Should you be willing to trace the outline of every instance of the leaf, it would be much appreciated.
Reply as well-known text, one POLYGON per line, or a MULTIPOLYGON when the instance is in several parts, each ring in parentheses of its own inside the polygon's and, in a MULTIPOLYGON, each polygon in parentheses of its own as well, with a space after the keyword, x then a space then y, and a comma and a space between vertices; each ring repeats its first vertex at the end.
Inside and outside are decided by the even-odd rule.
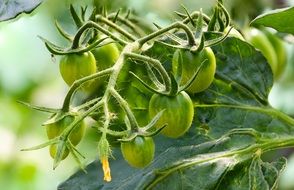
POLYGON ((267 12, 255 18, 251 23, 251 25, 258 26, 258 25, 262 25, 276 29, 277 31, 287 33, 294 34, 294 7, 290 7, 288 8, 278 9, 267 12))
MULTIPOLYGON (((120 152, 116 150, 114 155, 116 160, 110 163, 114 181, 107 183, 102 181, 103 174, 102 174, 99 163, 95 162, 89 165, 86 169, 88 173, 86 175, 80 171, 74 175, 65 182, 59 186, 59 190, 76 189, 125 189, 169 189, 173 190, 184 189, 193 189, 194 186, 200 189, 225 189, 230 186, 235 187, 230 189, 240 189, 240 182, 248 186, 249 177, 247 172, 240 172, 240 167, 237 164, 243 163, 244 160, 250 159, 248 155, 237 157, 232 154, 232 150, 221 151, 221 148, 228 142, 228 138, 220 141, 213 141, 196 145, 183 146, 183 143, 191 142, 191 139, 180 140, 169 140, 161 137, 156 139, 156 144, 162 144, 157 151, 156 160, 150 165, 141 170, 132 168, 124 161, 120 152), (246 178, 244 180, 244 174, 246 178), (167 149, 167 147, 172 147, 167 149)), ((242 165, 241 168, 248 170, 247 166, 250 167, 250 162, 245 162, 245 165, 242 165)), ((270 166, 281 165, 283 169, 284 165, 275 163, 273 164, 265 163, 270 166)), ((261 177, 267 174, 265 169, 265 173, 259 173, 257 177, 261 177)), ((282 169, 276 169, 278 176, 282 169)), ((240 140, 239 137, 234 140, 240 140)), ((239 150, 248 150, 242 148, 239 150)))
POLYGON ((40 111, 51 113, 56 113, 60 111, 60 109, 50 108, 38 106, 33 105, 26 102, 20 101, 17 102, 28 107, 32 109, 34 109, 40 111))
POLYGON ((231 177, 223 181, 223 183, 219 186, 219 190, 223 189, 230 190, 252 190, 273 189, 277 189, 277 180, 281 174, 286 164, 286 158, 281 158, 276 161, 272 162, 273 163, 264 162, 258 158, 257 158, 236 166, 234 170, 230 171, 227 175, 231 177), (255 181, 257 183, 252 183, 255 181))
MULTIPOLYGON (((262 54, 249 44, 235 38, 229 38, 213 48, 217 61, 217 70, 213 84, 206 91, 191 96, 195 104, 195 115, 192 127, 183 137, 176 139, 170 139, 159 135, 155 137, 156 147, 155 160, 148 166, 142 169, 131 168, 123 159, 119 149, 114 150, 115 160, 110 161, 113 180, 109 183, 104 183, 100 163, 94 162, 87 167, 87 175, 79 171, 59 186, 59 190, 102 189, 163 189, 176 190, 180 189, 231 190, 276 189, 278 177, 285 166, 285 159, 283 158, 271 163, 263 162, 257 155, 270 150, 294 145, 294 119, 270 107, 267 100, 268 95, 273 84, 272 73, 268 64, 262 54)), ((151 55, 160 55, 159 59, 169 71, 174 50, 156 42, 153 48, 145 54, 151 55)))
POLYGON ((43 0, 28 0, 24 1, 20 0, 2 0, 1 4, 0 5, 0 21, 3 21, 15 18, 16 17, 20 14, 23 13, 30 13, 41 4, 43 0))
POLYGON ((262 172, 261 163, 262 162, 259 157, 258 158, 254 158, 251 163, 249 167, 249 189, 252 189, 265 190, 269 189, 269 184, 268 186, 267 182, 264 177, 262 172))
POLYGON ((268 103, 267 98, 273 84, 272 76, 269 65, 261 54, 256 52, 251 45, 238 39, 233 38, 229 38, 222 44, 213 48, 217 61, 217 70, 213 84, 207 90, 192 97, 195 103, 196 109, 198 111, 196 123, 199 127, 199 132, 205 128, 206 135, 212 138, 217 138, 232 129, 239 128, 252 128, 260 132, 265 132, 275 134, 293 134, 293 127, 294 123, 292 118, 281 118, 278 111, 271 108, 268 103))
POLYGON ((261 163, 263 174, 265 178, 265 179, 269 185, 269 186, 277 188, 278 184, 278 180, 281 174, 284 170, 286 166, 287 160, 287 159, 283 157, 271 163, 265 162, 263 162, 261 163))

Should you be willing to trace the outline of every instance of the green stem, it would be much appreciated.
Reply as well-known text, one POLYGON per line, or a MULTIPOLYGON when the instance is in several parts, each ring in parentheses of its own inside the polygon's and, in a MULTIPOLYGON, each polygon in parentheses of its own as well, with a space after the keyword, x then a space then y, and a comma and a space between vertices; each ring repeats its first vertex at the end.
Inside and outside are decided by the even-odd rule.
POLYGON ((128 17, 124 17, 129 20, 133 23, 134 23, 141 28, 143 28, 145 32, 146 33, 150 33, 155 31, 154 25, 148 21, 148 20, 137 16, 132 14, 132 15, 128 17))
MULTIPOLYGON (((176 13, 176 14, 185 19, 182 21, 182 22, 186 24, 190 22, 190 21, 189 17, 185 14, 177 12, 176 13)), ((200 12, 199 11, 195 11, 191 13, 190 16, 192 19, 196 19, 200 16, 200 12)), ((204 22, 208 24, 210 21, 210 17, 203 13, 201 13, 203 17, 203 20, 206 21, 204 22)))
POLYGON ((138 124, 135 117, 126 100, 123 99, 117 91, 113 88, 109 90, 111 91, 110 92, 115 99, 116 99, 127 115, 128 118, 130 122, 132 128, 134 129, 138 129, 138 124))
POLYGON ((83 104, 76 107, 74 108, 79 111, 86 108, 91 106, 92 105, 93 105, 99 101, 100 100, 102 99, 100 98, 97 98, 93 99, 83 104))
POLYGON ((98 15, 95 17, 96 21, 101 22, 111 27, 117 31, 121 34, 125 36, 127 38, 132 41, 135 41, 136 39, 136 37, 131 34, 116 24, 104 17, 100 15, 98 15))
POLYGON ((154 59, 150 57, 134 53, 126 53, 125 56, 130 58, 142 61, 145 63, 149 63, 152 64, 153 67, 157 69, 162 77, 164 84, 166 88, 166 91, 169 92, 171 91, 171 80, 168 74, 165 69, 160 62, 156 59, 154 59))
POLYGON ((274 109, 270 107, 258 107, 243 105, 237 105, 219 104, 203 104, 199 105, 194 105, 194 107, 221 107, 239 109, 244 109, 253 111, 267 114, 279 119, 291 125, 292 126, 294 126, 294 118, 291 117, 283 113, 278 110, 274 109))
POLYGON ((120 44, 125 45, 129 43, 116 36, 112 33, 98 24, 92 21, 87 21, 78 31, 75 36, 73 40, 71 49, 75 49, 79 47, 79 41, 83 32, 89 28, 94 28, 101 32, 110 37, 114 40, 119 42, 120 44))
POLYGON ((75 92, 80 86, 86 82, 97 78, 102 77, 109 74, 113 72, 113 68, 109 68, 91 75, 85 77, 77 80, 74 82, 67 93, 67 94, 64 100, 63 105, 61 110, 64 112, 68 112, 70 107, 70 102, 72 97, 75 92))
MULTIPOLYGON (((108 110, 108 106, 109 96, 115 87, 118 76, 124 64, 125 58, 125 54, 136 50, 140 47, 139 46, 137 42, 132 42, 134 43, 130 43, 125 46, 116 62, 112 67, 113 71, 110 76, 104 95, 101 100, 103 103, 105 117, 105 121, 103 127, 106 132, 107 130, 109 125, 110 119, 109 111, 108 110)), ((107 137, 106 136, 106 133, 104 131, 103 136, 107 137)))
POLYGON ((129 44, 125 46, 115 64, 114 64, 112 68, 114 69, 113 72, 110 77, 107 87, 105 91, 105 95, 106 97, 110 90, 111 89, 115 87, 118 76, 124 64, 125 60, 125 55, 139 49, 139 44, 136 42, 132 42, 134 43, 129 43, 129 44))
POLYGON ((115 18, 120 22, 130 28, 132 31, 140 36, 144 36, 145 34, 146 33, 130 21, 121 16, 115 14, 111 14, 106 18, 110 19, 114 19, 115 18))
POLYGON ((271 139, 267 141, 267 142, 260 145, 260 150, 261 148, 262 152, 266 152, 279 149, 283 148, 287 148, 292 147, 294 146, 294 139, 292 138, 287 138, 283 139, 273 139, 275 140, 271 139))
POLYGON ((129 133, 126 131, 115 131, 108 129, 106 129, 102 127, 101 127, 97 129, 103 133, 111 135, 111 136, 115 136, 120 137, 125 136, 129 133))
MULTIPOLYGON (((105 120, 103 126, 104 129, 107 130, 110 123, 111 118, 110 115, 109 109, 108 107, 108 103, 107 103, 109 98, 107 97, 106 97, 104 102, 103 100, 103 107, 105 120)), ((103 134, 106 138, 106 132, 103 132, 103 134)))
POLYGON ((70 41, 72 41, 73 40, 71 35, 65 32, 60 25, 56 19, 55 21, 55 25, 57 29, 58 32, 66 39, 70 41))
POLYGON ((196 44, 196 43, 193 33, 189 28, 189 27, 181 22, 176 22, 165 28, 160 29, 144 37, 139 39, 138 42, 141 45, 139 46, 143 46, 143 44, 159 36, 164 34, 170 30, 174 29, 175 28, 182 28, 185 32, 187 36, 188 40, 188 44, 191 46, 197 45, 196 44))
POLYGON ((294 126, 294 118, 291 117, 286 114, 285 114, 282 112, 278 110, 273 108, 270 108, 266 111, 268 111, 268 113, 288 123, 293 126, 294 126))

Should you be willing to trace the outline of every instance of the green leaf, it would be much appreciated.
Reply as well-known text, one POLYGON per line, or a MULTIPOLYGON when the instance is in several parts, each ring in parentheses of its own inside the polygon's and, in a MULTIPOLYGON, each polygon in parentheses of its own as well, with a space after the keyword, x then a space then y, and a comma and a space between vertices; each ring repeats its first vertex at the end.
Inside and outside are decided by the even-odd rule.
MULTIPOLYGON (((257 156, 267 151, 294 145, 294 119, 270 107, 267 100, 268 95, 273 84, 272 73, 268 64, 262 54, 249 44, 235 38, 229 38, 213 48, 217 61, 217 70, 213 84, 204 92, 191 96, 195 104, 195 113, 193 125, 188 133, 177 139, 170 139, 159 135, 155 137, 156 147, 155 160, 148 166, 143 169, 133 169, 123 159, 119 149, 114 149, 114 159, 109 160, 113 180, 109 183, 103 182, 103 175, 100 163, 94 162, 86 168, 88 175, 79 171, 59 186, 59 190, 98 189, 168 189, 172 190, 185 189, 203 189, 207 190, 224 189, 234 190, 263 189, 275 189, 277 185, 277 180, 285 165, 285 159, 280 159, 271 163, 264 162, 257 156)), ((174 50, 156 42, 153 48, 145 54, 152 55, 160 55, 159 59, 169 71, 174 50)))
POLYGON ((266 181, 263 175, 262 169, 261 166, 261 162, 262 162, 259 157, 258 158, 254 158, 251 163, 249 167, 249 189, 253 189, 252 190, 256 189, 261 190, 265 190, 269 189, 269 186, 266 181))
POLYGON ((70 12, 75 23, 78 28, 80 28, 83 24, 82 20, 81 19, 78 15, 75 9, 71 3, 70 8, 70 12))
POLYGON ((30 13, 41 4, 43 0, 28 0, 24 1, 20 0, 2 0, 1 4, 0 5, 0 21, 4 21, 15 18, 16 17, 20 14, 23 13, 30 13))
POLYGON ((271 163, 265 162, 261 162, 263 174, 265 178, 265 179, 269 185, 269 186, 277 188, 278 186, 278 180, 283 170, 285 169, 287 161, 286 158, 283 157, 271 163))
POLYGON ((19 101, 17 102, 28 107, 32 109, 34 109, 40 111, 51 113, 56 113, 60 111, 60 109, 50 108, 38 106, 33 105, 22 101, 19 101))
POLYGON ((270 11, 255 18, 251 23, 251 25, 257 26, 260 25, 271 27, 277 30, 277 31, 287 33, 294 34, 294 7, 288 7, 290 8, 279 9, 270 11))
POLYGON ((293 119, 270 107, 267 100, 268 95, 273 84, 272 74, 269 65, 261 54, 255 51, 253 47, 247 43, 235 38, 229 38, 222 44, 213 48, 217 61, 217 70, 214 81, 210 88, 203 92, 195 95, 191 98, 194 100, 197 112, 195 124, 201 127, 196 130, 203 131, 211 138, 217 138, 229 131, 236 128, 252 128, 260 132, 265 132, 275 134, 293 134, 293 119))
POLYGON ((286 164, 286 158, 281 158, 276 161, 272 162, 273 163, 264 162, 258 158, 255 158, 244 163, 237 165, 234 170, 230 171, 227 175, 232 176, 225 179, 218 189, 234 190, 238 189, 239 190, 252 190, 273 189, 277 189, 277 180, 281 174, 286 164))

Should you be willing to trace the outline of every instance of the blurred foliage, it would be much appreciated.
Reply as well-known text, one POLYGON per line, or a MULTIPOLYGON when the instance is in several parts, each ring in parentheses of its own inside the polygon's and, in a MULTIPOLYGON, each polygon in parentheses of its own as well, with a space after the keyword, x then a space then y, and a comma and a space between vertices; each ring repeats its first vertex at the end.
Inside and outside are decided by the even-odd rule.
POLYGON ((32 12, 37 6, 41 4, 42 0, 34 0, 23 2, 25 1, 17 0, 11 0, 9 1, 2 1, 0 5, 0 21, 7 20, 11 19, 15 17, 23 12, 28 14, 32 12))
MULTIPOLYGON (((54 20, 58 20, 62 26, 70 33, 74 33, 76 29, 69 15, 69 6, 72 2, 75 7, 88 5, 91 10, 94 3, 97 7, 106 5, 108 10, 116 10, 120 8, 124 10, 130 9, 136 14, 158 24, 163 25, 176 18, 172 11, 183 11, 180 5, 185 5, 191 11, 201 8, 208 14, 215 0, 163 0, 159 2, 155 0, 86 0, 82 1, 74 0, 50 0, 43 3, 30 15, 20 15, 18 18, 0 23, 0 151, 0 188, 5 187, 5 190, 32 190, 37 189, 48 190, 55 189, 59 183, 68 177, 76 169, 71 169, 73 164, 73 158, 66 161, 56 171, 52 171, 52 161, 46 149, 30 152, 22 152, 18 150, 44 141, 46 137, 45 130, 41 125, 48 115, 31 110, 18 103, 17 100, 30 102, 34 104, 52 107, 59 107, 67 88, 58 72, 58 57, 52 58, 37 35, 43 36, 62 45, 66 46, 65 41, 58 35, 54 25, 54 20)), ((294 4, 293 0, 284 1, 278 0, 256 0, 224 0, 225 4, 232 14, 235 25, 241 28, 258 15, 268 9, 283 7, 294 4)), ((280 81, 275 84, 270 95, 270 101, 273 106, 289 114, 294 116, 294 104, 293 100, 294 88, 294 49, 293 45, 288 44, 287 50, 292 56, 288 58, 288 64, 284 74, 280 81)), ((97 142, 94 130, 88 129, 85 140, 80 146, 87 158, 86 162, 93 160, 96 156, 95 147, 97 142)), ((294 183, 291 177, 294 173, 294 157, 292 156, 281 180, 281 189, 287 190, 294 189, 294 183)))

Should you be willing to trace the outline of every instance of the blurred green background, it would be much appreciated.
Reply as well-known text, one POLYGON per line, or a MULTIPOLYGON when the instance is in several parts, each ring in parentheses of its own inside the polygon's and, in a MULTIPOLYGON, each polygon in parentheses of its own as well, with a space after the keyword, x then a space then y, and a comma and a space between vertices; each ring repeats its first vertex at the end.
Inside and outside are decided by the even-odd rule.
MULTIPOLYGON (((64 96, 68 88, 61 78, 58 68, 59 57, 52 57, 42 42, 37 36, 42 36, 62 46, 67 46, 66 41, 59 36, 53 22, 56 20, 73 35, 75 30, 73 23, 69 15, 69 6, 72 2, 75 7, 87 5, 92 8, 93 0, 88 0, 81 1, 75 0, 47 0, 30 15, 21 15, 16 19, 0 23, 0 189, 11 190, 49 190, 56 189, 57 185, 71 175, 78 167, 71 157, 63 162, 56 170, 52 170, 52 161, 46 148, 39 150, 21 153, 20 149, 25 148, 44 142, 46 138, 45 129, 41 125, 50 115, 32 110, 18 103, 18 100, 29 102, 33 104, 57 108, 61 105, 64 96)), ((110 1, 94 0, 96 4, 106 3, 109 9, 113 10, 131 8, 137 14, 161 25, 165 25, 175 18, 173 11, 182 11, 180 4, 186 5, 189 11, 198 10, 202 7, 204 12, 209 14, 215 0, 127 0, 116 0, 110 1)), ((250 19, 263 12, 270 9, 293 5, 293 0, 284 1, 280 0, 225 0, 225 5, 232 14, 235 26, 242 27, 247 24, 250 19)), ((274 107, 294 116, 294 45, 287 44, 287 51, 293 56, 288 58, 288 64, 283 76, 274 86, 270 95, 270 102, 274 107)), ((289 156, 288 165, 280 181, 280 189, 286 190, 294 189, 294 182, 291 178, 294 174, 294 154, 291 156, 291 150, 281 152, 289 156)), ((95 150, 96 143, 95 139, 86 138, 79 147, 87 157, 85 163, 91 162, 96 156, 95 150)))

